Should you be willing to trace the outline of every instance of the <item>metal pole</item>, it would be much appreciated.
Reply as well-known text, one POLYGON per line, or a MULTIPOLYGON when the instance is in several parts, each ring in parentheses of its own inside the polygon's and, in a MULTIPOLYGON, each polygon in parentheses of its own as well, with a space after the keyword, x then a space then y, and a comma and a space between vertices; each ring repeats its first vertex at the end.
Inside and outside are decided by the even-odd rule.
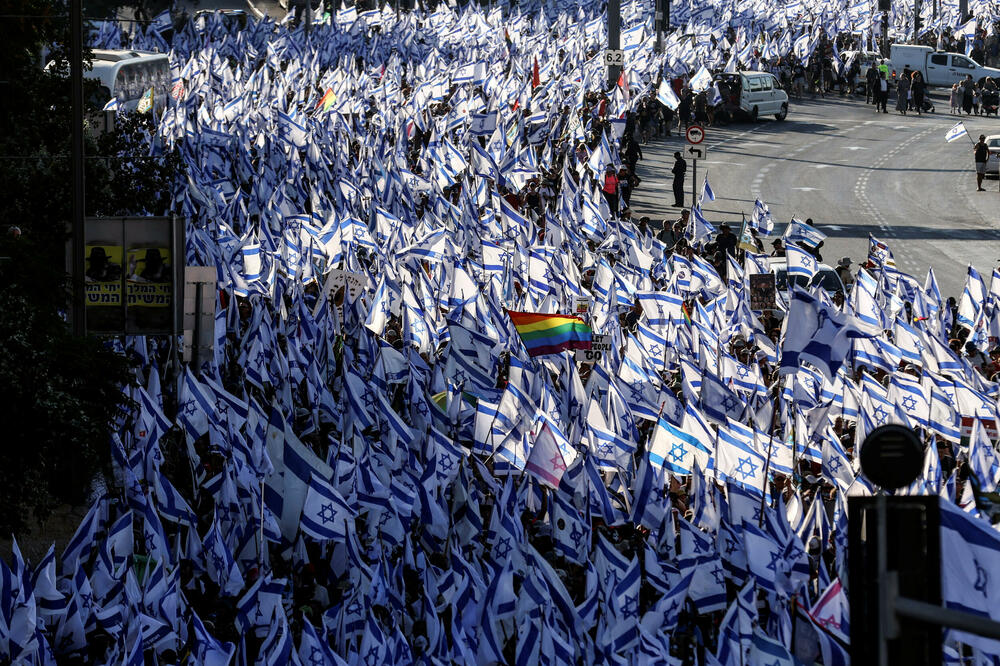
POLYGON ((312 22, 313 22, 313 15, 312 0, 306 0, 306 18, 305 33, 307 37, 310 35, 312 22))
POLYGON ((692 202, 691 204, 693 208, 697 203, 696 195, 697 193, 697 159, 693 157, 692 162, 692 202))
POLYGON ((887 556, 887 533, 886 514, 887 508, 884 492, 879 492, 876 503, 876 561, 878 576, 879 617, 877 618, 878 626, 878 649, 877 662, 878 666, 888 666, 888 635, 891 629, 891 612, 888 601, 887 556))
POLYGON ((82 0, 70 0, 70 79, 71 115, 71 203, 70 220, 72 239, 71 271, 72 275, 72 322, 74 334, 79 336, 86 335, 86 321, 84 272, 85 248, 84 217, 85 213, 83 107, 83 78, 82 0))
MULTIPOLYGON (((616 51, 620 49, 620 25, 621 21, 620 0, 608 0, 607 7, 608 43, 608 47, 609 51, 616 51)), ((616 86, 621 72, 621 65, 611 64, 607 64, 607 70, 608 78, 607 89, 610 90, 616 86)))
POLYGON ((913 27, 914 25, 913 43, 918 43, 919 32, 921 25, 921 20, 920 16, 921 10, 921 0, 914 0, 914 8, 913 27))
POLYGON ((887 58, 890 52, 888 41, 888 11, 884 11, 882 19, 882 52, 883 58, 887 58))
POLYGON ((656 0, 655 7, 655 18, 656 44, 656 52, 661 53, 663 49, 664 31, 663 21, 664 16, 662 4, 664 0, 656 0))
POLYGON ((987 618, 904 597, 896 597, 893 601, 893 609, 896 614, 930 624, 950 627, 989 638, 1000 639, 1000 623, 987 618))
POLYGON ((959 0, 959 12, 961 22, 966 22, 969 11, 968 6, 968 0, 959 0))

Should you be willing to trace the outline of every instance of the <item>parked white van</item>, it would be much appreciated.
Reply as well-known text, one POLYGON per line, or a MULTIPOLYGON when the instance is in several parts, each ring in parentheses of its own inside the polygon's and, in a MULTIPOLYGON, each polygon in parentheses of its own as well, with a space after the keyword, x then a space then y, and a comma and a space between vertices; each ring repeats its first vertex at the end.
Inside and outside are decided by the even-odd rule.
POLYGON ((729 93, 729 100, 726 101, 738 106, 740 111, 754 121, 763 115, 773 115, 779 122, 786 118, 788 111, 788 96, 775 76, 769 72, 753 71, 743 71, 736 74, 722 74, 719 79, 724 82, 729 93))

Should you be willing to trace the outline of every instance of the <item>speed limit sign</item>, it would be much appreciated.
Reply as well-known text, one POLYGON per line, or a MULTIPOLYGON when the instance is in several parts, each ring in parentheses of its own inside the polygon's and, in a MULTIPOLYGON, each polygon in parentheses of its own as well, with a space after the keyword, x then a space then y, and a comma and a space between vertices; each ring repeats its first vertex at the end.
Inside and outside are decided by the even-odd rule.
POLYGON ((688 143, 696 145, 701 143, 705 137, 705 132, 702 126, 698 125, 690 125, 686 131, 686 138, 688 143))

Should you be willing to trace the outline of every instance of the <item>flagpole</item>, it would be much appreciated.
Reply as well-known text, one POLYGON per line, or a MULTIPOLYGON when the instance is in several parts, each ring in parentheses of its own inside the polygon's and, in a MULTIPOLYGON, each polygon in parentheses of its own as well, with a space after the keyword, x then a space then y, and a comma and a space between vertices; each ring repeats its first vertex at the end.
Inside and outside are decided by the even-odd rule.
MULTIPOLYGON (((766 497, 768 486, 768 474, 773 448, 773 442, 777 421, 777 409, 773 409, 770 430, 770 434, 767 455, 763 472, 764 488, 761 499, 761 506, 759 522, 759 527, 763 527, 766 503, 766 497)), ((775 400, 780 393, 776 391, 775 400)), ((779 385, 776 382, 776 389, 779 385)))

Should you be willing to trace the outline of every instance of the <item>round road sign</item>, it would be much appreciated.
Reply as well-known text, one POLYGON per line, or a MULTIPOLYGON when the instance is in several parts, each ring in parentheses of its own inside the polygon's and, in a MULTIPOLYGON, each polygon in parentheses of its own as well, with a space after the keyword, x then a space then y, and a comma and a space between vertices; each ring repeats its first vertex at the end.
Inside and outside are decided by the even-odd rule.
POLYGON ((704 140, 705 136, 704 128, 699 125, 690 125, 686 131, 686 138, 689 143, 694 144, 699 144, 704 140))

